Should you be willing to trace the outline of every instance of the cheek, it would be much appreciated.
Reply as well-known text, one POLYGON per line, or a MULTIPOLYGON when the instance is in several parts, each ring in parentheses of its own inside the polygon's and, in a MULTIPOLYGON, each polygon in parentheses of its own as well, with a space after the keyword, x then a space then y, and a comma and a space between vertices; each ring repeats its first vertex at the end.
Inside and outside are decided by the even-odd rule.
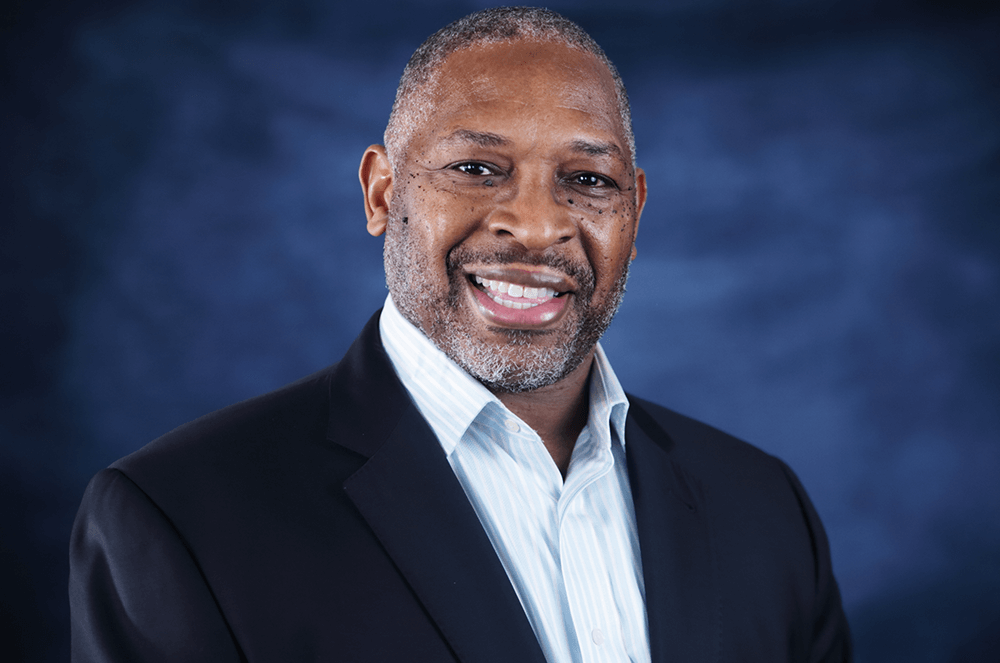
POLYGON ((456 197, 445 195, 436 197, 421 208, 419 218, 427 238, 428 248, 437 253, 446 254, 467 240, 478 230, 484 227, 484 220, 491 206, 487 204, 474 202, 465 197, 456 197))
POLYGON ((621 248, 621 254, 631 260, 636 232, 637 217, 636 212, 636 203, 630 198, 619 202, 615 209, 612 217, 614 230, 616 235, 615 240, 621 248))
POLYGON ((628 262, 631 258, 634 236, 634 205, 617 200, 614 205, 598 208, 597 213, 580 215, 577 226, 581 229, 584 248, 599 280, 610 276, 616 278, 622 264, 628 262))
MULTIPOLYGON (((396 220, 396 229, 409 251, 417 253, 425 260, 438 252, 437 247, 446 237, 441 219, 446 217, 439 200, 439 196, 420 178, 414 173, 407 173, 404 186, 399 188, 394 194, 392 219, 396 220)), ((410 256, 411 261, 417 256, 410 256)))

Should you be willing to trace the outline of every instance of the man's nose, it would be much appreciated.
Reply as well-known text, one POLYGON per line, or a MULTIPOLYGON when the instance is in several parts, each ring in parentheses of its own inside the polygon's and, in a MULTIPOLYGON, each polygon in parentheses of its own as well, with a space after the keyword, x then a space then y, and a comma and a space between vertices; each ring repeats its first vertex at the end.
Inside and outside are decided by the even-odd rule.
POLYGON ((502 238, 510 237, 529 250, 544 250, 556 244, 564 243, 575 237, 577 230, 570 210, 558 197, 555 184, 540 178, 520 179, 507 199, 500 202, 487 218, 489 231, 502 238))

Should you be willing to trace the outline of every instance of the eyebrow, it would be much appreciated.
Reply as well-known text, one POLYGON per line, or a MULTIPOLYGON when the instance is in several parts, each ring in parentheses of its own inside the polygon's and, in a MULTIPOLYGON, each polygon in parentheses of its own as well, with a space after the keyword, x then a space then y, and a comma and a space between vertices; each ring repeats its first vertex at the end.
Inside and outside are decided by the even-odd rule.
POLYGON ((570 148, 574 151, 583 153, 589 156, 612 156, 624 159, 621 148, 617 145, 613 143, 599 143, 583 140, 575 140, 570 144, 570 148))
POLYGON ((482 132, 465 129, 460 129, 455 131, 445 138, 445 142, 465 142, 474 144, 480 147, 499 147, 509 145, 512 141, 500 135, 487 132, 482 132))
MULTIPOLYGON (((508 146, 513 142, 504 136, 497 134, 466 129, 458 129, 451 133, 443 141, 447 143, 460 142, 471 143, 480 147, 499 147, 508 146)), ((569 146, 572 151, 592 156, 611 156, 624 160, 623 150, 616 144, 578 139, 571 142, 569 146)))

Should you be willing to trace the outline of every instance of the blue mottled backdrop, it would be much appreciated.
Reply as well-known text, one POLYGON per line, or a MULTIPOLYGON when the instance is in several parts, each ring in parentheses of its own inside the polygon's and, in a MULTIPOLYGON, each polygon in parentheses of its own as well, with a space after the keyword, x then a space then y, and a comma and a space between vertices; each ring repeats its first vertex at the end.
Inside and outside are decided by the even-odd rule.
MULTIPOLYGON (((996 661, 1000 647, 1000 10, 992 3, 929 1, 735 0, 617 1, 549 2, 588 29, 616 61, 631 91, 641 165, 648 171, 650 192, 625 305, 604 343, 627 388, 732 432, 787 460, 800 475, 825 520, 861 663, 996 661)), ((2 183, 0 326, 0 658, 57 662, 68 658, 67 545, 71 521, 87 480, 96 470, 188 419, 295 379, 336 360, 384 296, 380 241, 367 236, 356 169, 364 147, 379 140, 403 63, 425 35, 484 2, 338 3, 315 0, 183 2, 17 1, 3 8, 2 183)))

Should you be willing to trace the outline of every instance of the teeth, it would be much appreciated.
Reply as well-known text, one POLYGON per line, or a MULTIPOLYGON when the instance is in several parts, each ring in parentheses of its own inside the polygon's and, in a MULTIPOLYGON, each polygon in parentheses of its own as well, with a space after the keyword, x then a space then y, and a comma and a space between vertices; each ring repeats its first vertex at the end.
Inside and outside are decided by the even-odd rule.
POLYGON ((546 287, 541 288, 527 287, 502 281, 484 279, 478 275, 474 275, 474 281, 484 287, 485 292, 496 302, 508 308, 522 310, 534 307, 556 296, 556 291, 546 287), (543 301, 525 302, 515 302, 498 296, 500 295, 508 295, 512 297, 543 301))

